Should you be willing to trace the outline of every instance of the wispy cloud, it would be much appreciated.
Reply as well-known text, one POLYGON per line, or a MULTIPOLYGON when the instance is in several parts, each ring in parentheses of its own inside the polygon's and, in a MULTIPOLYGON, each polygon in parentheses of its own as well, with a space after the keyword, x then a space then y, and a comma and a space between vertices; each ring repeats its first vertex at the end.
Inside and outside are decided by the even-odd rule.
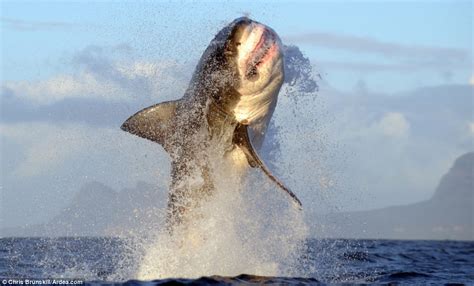
MULTIPOLYGON (((50 123, 31 121, 33 122, 5 123, 0 123, 0 139, 6 144, 15 146, 17 154, 3 154, 2 164, 10 160, 10 168, 2 169, 5 180, 9 182, 20 180, 31 177, 49 177, 51 182, 55 181, 50 177, 62 172, 71 173, 72 176, 76 176, 76 172, 80 172, 97 167, 103 162, 108 166, 112 160, 124 170, 130 167, 138 171, 139 164, 144 164, 144 160, 136 160, 139 153, 147 153, 152 149, 156 160, 163 164, 167 164, 166 154, 158 152, 151 148, 156 147, 153 143, 142 142, 141 150, 137 150, 137 139, 120 130, 118 126, 109 127, 97 126, 92 126, 75 122, 69 123, 60 122, 50 123), (15 156, 21 160, 12 160, 15 156)), ((149 170, 153 170, 152 166, 148 166, 149 170)), ((36 191, 33 187, 30 191, 36 191)), ((152 175, 148 172, 147 176, 152 175)))
MULTIPOLYGON (((439 65, 441 63, 431 62, 400 62, 380 63, 357 61, 340 61, 322 60, 320 61, 316 61, 316 65, 320 68, 325 69, 347 71, 367 73, 380 72, 403 72, 405 73, 423 71, 431 71, 440 72, 444 77, 447 76, 452 75, 453 70, 462 69, 462 70, 470 68, 470 62, 461 62, 452 65, 448 64, 439 65)), ((474 79, 470 79, 470 84, 474 85, 474 79)))
POLYGON ((420 45, 410 45, 393 42, 385 42, 375 38, 322 32, 313 32, 291 35, 283 38, 286 42, 298 44, 306 44, 318 48, 329 49, 333 55, 337 56, 339 50, 343 54, 348 53, 352 55, 351 59, 320 58, 316 61, 317 67, 326 72, 331 71, 336 71, 353 72, 365 74, 372 74, 381 72, 401 74, 405 74, 415 72, 421 72, 433 74, 437 74, 447 82, 451 81, 454 74, 463 74, 470 73, 473 63, 471 51, 468 49, 443 47, 420 45))
POLYGON ((81 72, 73 75, 58 75, 48 79, 34 82, 24 81, 13 81, 5 82, 2 87, 2 94, 15 94, 15 96, 26 99, 31 103, 42 105, 51 104, 69 98, 106 98, 112 100, 121 100, 126 99, 127 95, 118 87, 112 83, 108 82, 103 82, 97 79, 93 74, 85 72, 81 72))
POLYGON ((144 100, 151 97, 166 97, 169 89, 165 85, 170 84, 175 90, 180 85, 184 91, 186 81, 181 79, 186 78, 183 70, 187 67, 172 61, 150 61, 135 59, 128 59, 131 55, 131 48, 125 44, 111 47, 90 46, 76 53, 71 62, 75 69, 72 73, 59 74, 47 79, 36 81, 23 80, 2 82, 0 93, 5 100, 13 98, 22 100, 34 106, 42 106, 54 104, 69 99, 94 99, 113 102, 130 101, 140 99, 144 100))
POLYGON ((27 21, 19 19, 8 18, 0 17, 0 22, 8 28, 19 31, 30 31, 49 30, 68 29, 78 27, 78 24, 68 22, 50 21, 27 21))
POLYGON ((16 142, 21 142, 25 145, 24 156, 24 160, 12 171, 12 175, 18 176, 23 178, 43 174, 55 170, 74 154, 79 153, 83 148, 88 137, 85 135, 87 128, 82 127, 82 129, 74 128, 63 128, 66 126, 54 126, 44 123, 21 123, 19 124, 0 124, 0 135, 4 141, 6 139, 16 142))
POLYGON ((425 60, 442 59, 457 63, 464 62, 470 60, 470 54, 468 50, 453 48, 438 47, 418 45, 407 45, 390 42, 386 42, 373 38, 322 32, 313 32, 301 34, 291 35, 284 37, 285 41, 293 42, 301 44, 309 44, 321 47, 348 51, 360 53, 376 54, 392 58, 418 59, 425 60))
POLYGON ((380 129, 384 135, 391 137, 401 137, 405 136, 409 133, 410 127, 410 123, 402 113, 396 112, 387 112, 383 117, 377 124, 380 129))
POLYGON ((474 122, 469 122, 468 125, 468 129, 470 134, 474 136, 474 122))

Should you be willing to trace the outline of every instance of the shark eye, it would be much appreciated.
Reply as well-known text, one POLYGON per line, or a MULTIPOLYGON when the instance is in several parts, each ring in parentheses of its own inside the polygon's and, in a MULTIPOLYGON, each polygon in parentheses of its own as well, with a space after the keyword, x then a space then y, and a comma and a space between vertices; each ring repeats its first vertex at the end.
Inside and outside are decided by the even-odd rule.
POLYGON ((224 52, 226 55, 230 55, 232 54, 234 49, 232 47, 228 42, 225 46, 225 48, 224 52))

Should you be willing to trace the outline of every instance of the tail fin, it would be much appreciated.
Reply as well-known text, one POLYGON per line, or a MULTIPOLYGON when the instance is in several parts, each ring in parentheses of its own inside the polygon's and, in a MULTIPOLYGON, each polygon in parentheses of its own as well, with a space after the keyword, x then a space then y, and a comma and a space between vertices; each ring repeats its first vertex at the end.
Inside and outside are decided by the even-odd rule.
POLYGON ((173 132, 173 125, 176 115, 176 108, 179 101, 168 101, 148 107, 136 113, 129 118, 122 124, 121 129, 127 132, 152 141, 158 143, 163 146, 165 150, 169 152, 168 148, 171 145, 167 141, 173 132))

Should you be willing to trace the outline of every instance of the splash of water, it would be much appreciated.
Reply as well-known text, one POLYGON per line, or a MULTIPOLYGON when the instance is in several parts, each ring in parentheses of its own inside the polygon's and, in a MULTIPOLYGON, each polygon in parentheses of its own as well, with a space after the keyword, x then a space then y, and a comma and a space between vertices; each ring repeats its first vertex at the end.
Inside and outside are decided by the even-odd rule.
MULTIPOLYGON (((172 235, 165 231, 157 231, 153 239, 145 244, 143 256, 135 278, 146 280, 171 277, 181 277, 192 278, 210 275, 234 276, 242 273, 269 276, 305 276, 300 260, 305 248, 304 244, 309 234, 308 228, 304 221, 302 212, 296 209, 278 189, 261 174, 257 172, 248 172, 243 178, 233 170, 231 161, 222 160, 222 151, 216 145, 213 150, 208 150, 213 162, 211 167, 215 189, 212 196, 200 204, 197 209, 192 210, 190 223, 183 227, 175 229, 172 235)), ((286 71, 287 79, 287 86, 292 87, 285 90, 287 96, 295 97, 299 94, 314 93, 317 86, 312 76, 310 63, 296 47, 287 47, 286 71)))
MULTIPOLYGON (((268 276, 289 275, 299 256, 298 249, 306 237, 307 231, 301 213, 289 204, 284 204, 286 198, 268 182, 262 174, 258 175, 253 172, 243 177, 234 170, 232 160, 222 160, 223 146, 211 144, 207 152, 212 162, 210 167, 213 178, 214 188, 212 196, 208 197, 197 207, 187 212, 187 222, 175 228, 172 235, 166 232, 159 232, 155 240, 146 247, 146 253, 140 265, 136 278, 147 280, 156 278, 175 277, 195 278, 201 276, 215 275, 234 276, 242 273, 268 276)), ((194 177, 185 179, 199 182, 203 179, 194 177)))
MULTIPOLYGON (((305 243, 310 233, 303 217, 304 213, 296 209, 286 195, 258 170, 252 170, 246 174, 237 173, 231 162, 223 160, 221 146, 216 146, 215 150, 208 150, 210 156, 214 156, 212 171, 215 188, 213 195, 201 203, 198 208, 193 210, 191 222, 186 228, 177 228, 171 236, 164 228, 165 214, 163 206, 155 205, 151 209, 148 205, 133 213, 135 217, 123 225, 113 225, 117 228, 110 235, 119 237, 119 242, 112 239, 99 244, 85 252, 81 239, 68 243, 60 249, 51 249, 63 244, 52 241, 47 256, 41 261, 47 277, 83 277, 90 281, 97 280, 124 281, 133 278, 144 280, 172 277, 186 277, 190 278, 208 275, 234 276, 242 273, 269 276, 310 276, 301 259, 307 252, 305 243), (61 254, 66 250, 77 255, 67 257, 67 262, 61 254), (112 253, 111 260, 101 260, 100 257, 108 257, 112 253)), ((280 93, 281 101, 291 109, 299 109, 295 103, 298 97, 313 95, 317 86, 311 74, 311 65, 296 47, 292 47, 291 59, 286 59, 286 82, 280 93)), ((281 137, 277 136, 281 128, 273 122, 269 128, 262 156, 270 167, 285 179, 292 176, 291 171, 286 167, 281 170, 275 170, 285 159, 280 149, 281 137)), ((150 192, 150 200, 157 201, 152 194, 167 193, 161 185, 158 190, 150 192)))

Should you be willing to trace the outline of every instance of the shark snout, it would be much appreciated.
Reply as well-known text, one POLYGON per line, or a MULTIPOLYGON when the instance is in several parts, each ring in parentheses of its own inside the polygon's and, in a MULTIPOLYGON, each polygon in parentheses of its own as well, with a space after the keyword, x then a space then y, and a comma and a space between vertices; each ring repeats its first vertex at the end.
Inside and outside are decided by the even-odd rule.
POLYGON ((240 70, 247 80, 253 81, 258 79, 261 69, 267 65, 270 69, 273 62, 280 57, 281 51, 281 46, 280 41, 276 33, 270 28, 257 22, 249 20, 241 23, 243 26, 238 47, 238 64, 240 70))

